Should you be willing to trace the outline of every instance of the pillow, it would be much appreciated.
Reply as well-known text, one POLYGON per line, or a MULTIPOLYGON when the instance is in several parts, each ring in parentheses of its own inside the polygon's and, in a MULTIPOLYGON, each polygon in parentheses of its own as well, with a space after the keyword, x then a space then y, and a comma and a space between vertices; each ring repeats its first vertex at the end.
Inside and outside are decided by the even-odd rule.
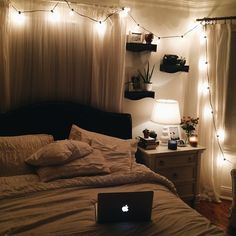
POLYGON ((114 137, 89 131, 83 129, 73 124, 69 135, 69 139, 78 140, 85 142, 86 142, 91 145, 92 144, 92 140, 95 140, 101 143, 109 146, 115 150, 130 151, 132 156, 136 153, 137 149, 137 145, 138 141, 135 139, 121 139, 114 137))
POLYGON ((37 135, 24 135, 16 136, 0 137, 0 176, 10 176, 28 174, 32 174, 33 170, 25 163, 25 159, 42 147, 54 141, 53 136, 45 134, 39 134, 37 135))
POLYGON ((115 148, 110 145, 104 144, 96 140, 92 140, 91 145, 94 149, 97 149, 101 151, 103 155, 106 160, 109 167, 112 173, 115 172, 128 172, 130 171, 132 167, 133 161, 135 161, 135 156, 133 159, 132 156, 131 151, 123 150, 121 148, 117 150, 115 146, 115 148))
POLYGON ((41 181, 46 182, 62 178, 70 178, 80 176, 90 176, 110 173, 110 170, 106 163, 106 162, 103 156, 99 150, 92 150, 94 151, 84 157, 70 162, 64 165, 52 166, 44 167, 40 167, 37 169, 37 173, 39 176, 41 181))
POLYGON ((87 143, 79 141, 71 140, 60 140, 49 144, 43 147, 26 159, 26 163, 27 163, 34 166, 43 166, 58 165, 67 163, 78 158, 80 158, 92 152, 92 147, 87 144, 87 143))

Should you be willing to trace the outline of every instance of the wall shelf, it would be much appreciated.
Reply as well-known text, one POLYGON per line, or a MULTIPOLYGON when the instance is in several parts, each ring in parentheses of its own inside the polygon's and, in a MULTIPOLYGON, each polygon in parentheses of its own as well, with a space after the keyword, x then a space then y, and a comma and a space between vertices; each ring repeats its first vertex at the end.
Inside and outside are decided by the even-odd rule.
POLYGON ((156 52, 157 46, 156 44, 152 44, 136 43, 126 43, 126 50, 134 52, 149 51, 151 51, 156 52))
POLYGON ((147 97, 154 98, 155 96, 155 92, 153 91, 125 91, 125 95, 124 93, 125 98, 133 100, 137 100, 147 97))
POLYGON ((160 71, 166 72, 169 73, 175 73, 180 71, 183 72, 188 72, 189 70, 189 66, 185 65, 181 66, 183 65, 171 65, 161 64, 160 67, 160 71))

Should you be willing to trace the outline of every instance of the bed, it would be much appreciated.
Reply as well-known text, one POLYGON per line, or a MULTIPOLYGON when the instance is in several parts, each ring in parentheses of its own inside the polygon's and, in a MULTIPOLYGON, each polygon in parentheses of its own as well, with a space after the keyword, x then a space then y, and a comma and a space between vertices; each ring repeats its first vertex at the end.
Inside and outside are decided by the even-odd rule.
POLYGON ((141 164, 136 163, 135 154, 137 147, 137 140, 132 139, 132 120, 130 114, 106 112, 80 104, 68 102, 44 102, 23 107, 0 115, 0 224, 0 235, 149 235, 180 236, 207 235, 227 235, 224 231, 213 225, 209 221, 183 202, 176 193, 174 185, 169 180, 141 164), (153 190, 154 194, 151 222, 124 222, 108 224, 97 224, 95 218, 95 206, 97 199, 97 194, 101 192, 117 192, 144 191, 153 190))

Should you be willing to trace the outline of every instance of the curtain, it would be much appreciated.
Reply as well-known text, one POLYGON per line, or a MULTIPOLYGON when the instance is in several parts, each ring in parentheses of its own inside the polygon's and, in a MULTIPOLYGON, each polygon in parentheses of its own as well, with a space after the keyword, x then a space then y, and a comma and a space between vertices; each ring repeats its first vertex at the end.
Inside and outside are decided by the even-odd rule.
POLYGON ((198 81, 204 84, 208 83, 210 89, 210 93, 200 93, 198 100, 200 122, 199 127, 199 139, 201 140, 201 144, 207 148, 202 155, 201 172, 201 193, 203 197, 216 201, 220 201, 220 191, 221 169, 222 151, 217 140, 218 139, 220 144, 223 144, 223 140, 221 140, 221 131, 223 131, 225 127, 225 117, 227 94, 230 50, 231 30, 231 23, 225 23, 221 24, 213 24, 205 25, 205 28, 207 36, 206 54, 208 65, 207 63, 205 75, 198 81))
POLYGON ((73 5, 75 11, 94 19, 103 20, 110 14, 113 14, 104 22, 105 28, 103 32, 96 27, 102 25, 86 17, 82 17, 74 12, 73 16, 69 16, 69 9, 66 3, 60 2, 57 6, 55 2, 35 1, 31 0, 23 1, 14 1, 13 4, 16 9, 9 5, 9 1, 3 0, 0 4, 0 18, 1 22, 0 35, 1 39, 0 46, 0 60, 1 64, 0 71, 1 84, 0 105, 0 111, 6 111, 23 104, 48 100, 69 100, 91 105, 104 110, 121 112, 122 105, 124 76, 125 46, 126 28, 125 19, 114 13, 116 9, 95 6, 83 5, 73 5), (20 17, 16 10, 32 10, 32 12, 22 13, 22 22, 18 19, 15 21, 14 17, 20 17), (53 13, 54 19, 50 10, 56 6, 53 13))

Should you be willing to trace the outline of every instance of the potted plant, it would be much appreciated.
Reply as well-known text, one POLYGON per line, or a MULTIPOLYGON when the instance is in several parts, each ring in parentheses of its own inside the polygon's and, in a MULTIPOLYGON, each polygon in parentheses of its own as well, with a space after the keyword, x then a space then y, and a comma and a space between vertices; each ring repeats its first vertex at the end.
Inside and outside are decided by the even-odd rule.
POLYGON ((147 68, 144 68, 143 73, 139 70, 138 71, 139 75, 143 81, 143 89, 148 91, 152 90, 152 84, 151 80, 155 66, 155 64, 153 65, 151 70, 150 71, 150 66, 148 61, 147 68))

